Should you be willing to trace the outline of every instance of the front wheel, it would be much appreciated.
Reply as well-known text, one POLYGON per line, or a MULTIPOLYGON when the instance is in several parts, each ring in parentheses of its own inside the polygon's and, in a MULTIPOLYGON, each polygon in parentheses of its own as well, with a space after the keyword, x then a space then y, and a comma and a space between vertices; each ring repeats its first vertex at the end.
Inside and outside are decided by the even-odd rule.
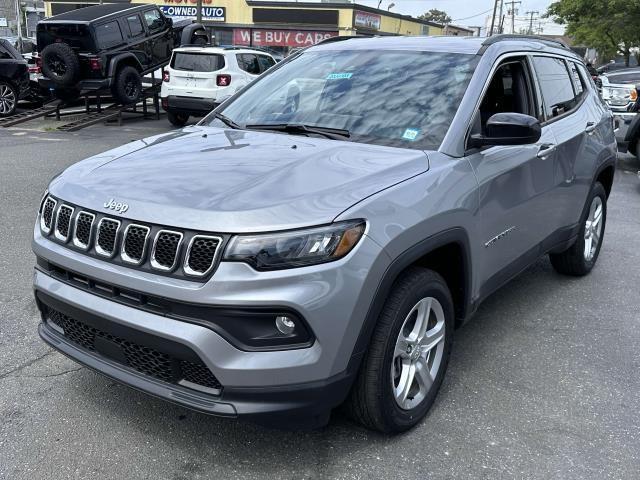
POLYGON ((443 278, 434 271, 416 267, 407 270, 396 283, 386 302, 373 334, 370 345, 346 405, 349 413, 355 420, 369 428, 388 433, 405 431, 416 425, 426 414, 432 405, 442 382, 450 356, 454 326, 454 308, 450 292, 443 278))
POLYGON ((563 252, 549 255, 552 265, 557 272, 567 275, 582 276, 588 274, 595 266, 602 244, 605 228, 607 209, 607 199, 606 192, 601 183, 597 182, 592 187, 587 202, 587 208, 580 222, 580 228, 576 242, 568 249, 563 252))

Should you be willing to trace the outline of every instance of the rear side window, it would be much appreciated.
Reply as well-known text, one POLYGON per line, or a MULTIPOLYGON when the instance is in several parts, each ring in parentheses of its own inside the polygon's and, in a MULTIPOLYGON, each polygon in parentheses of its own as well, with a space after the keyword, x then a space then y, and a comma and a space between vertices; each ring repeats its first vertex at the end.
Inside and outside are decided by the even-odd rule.
POLYGON ((265 55, 258 55, 258 61, 261 69, 261 73, 267 70, 274 65, 275 65, 275 61, 272 57, 265 55))
POLYGON ((577 65, 573 62, 568 62, 575 92, 575 97, 577 101, 581 101, 580 100, 584 94, 585 88, 586 90, 586 85, 578 70, 577 65))
POLYGON ((548 57, 539 57, 535 56, 533 61, 544 103, 545 118, 549 119, 560 116, 574 108, 577 103, 575 97, 572 81, 566 66, 564 60, 558 58, 548 57))
POLYGON ((133 15, 126 18, 126 22, 128 26, 131 37, 136 37, 144 34, 144 28, 140 19, 139 15, 133 15))
POLYGON ((251 74, 258 75, 261 73, 257 55, 253 54, 238 54, 237 57, 238 63, 240 68, 245 71, 251 74))
POLYGON ((212 72, 224 68, 225 63, 223 55, 197 53, 179 52, 175 52, 171 62, 171 68, 176 70, 200 72, 212 72))
POLYGON ((123 37, 118 21, 112 21, 95 27, 98 46, 101 48, 106 48, 123 43, 123 37))
POLYGON ((149 10, 144 12, 145 23, 146 23, 151 33, 154 33, 162 29, 164 25, 164 23, 159 11, 154 9, 155 10, 149 10))

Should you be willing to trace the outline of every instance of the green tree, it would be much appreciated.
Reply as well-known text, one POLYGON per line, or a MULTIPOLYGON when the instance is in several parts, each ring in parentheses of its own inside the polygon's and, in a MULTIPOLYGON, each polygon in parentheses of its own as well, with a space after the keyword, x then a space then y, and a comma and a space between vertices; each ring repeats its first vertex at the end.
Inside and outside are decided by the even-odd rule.
POLYGON ((550 17, 558 23, 566 25, 566 34, 570 36, 577 42, 596 49, 597 49, 602 59, 610 59, 619 53, 624 56, 626 65, 628 65, 632 48, 640 46, 640 0, 556 0, 549 6, 545 16, 550 17))
POLYGON ((444 11, 436 9, 430 9, 429 11, 417 17, 420 19, 431 21, 440 24, 449 24, 452 20, 450 16, 444 11))

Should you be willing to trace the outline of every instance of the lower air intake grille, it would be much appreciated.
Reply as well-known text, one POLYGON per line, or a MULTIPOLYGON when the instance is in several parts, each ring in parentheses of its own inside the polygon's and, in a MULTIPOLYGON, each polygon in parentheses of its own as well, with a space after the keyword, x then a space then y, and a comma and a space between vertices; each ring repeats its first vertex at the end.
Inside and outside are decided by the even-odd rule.
POLYGON ((192 275, 201 276, 207 274, 214 264, 217 249, 220 243, 220 239, 216 237, 198 235, 193 237, 189 249, 185 267, 185 272, 192 275))
POLYGON ((50 322, 61 328, 65 337, 72 342, 85 349, 94 352, 96 351, 96 339, 103 339, 119 347, 122 353, 122 364, 139 372, 166 382, 177 384, 183 380, 208 388, 221 391, 222 386, 208 368, 201 362, 196 363, 191 361, 178 359, 170 355, 149 347, 135 343, 95 328, 51 308, 47 308, 47 317, 50 322))
POLYGON ((98 229, 96 250, 100 254, 109 256, 113 254, 115 247, 117 237, 117 233, 120 225, 120 221, 118 221, 105 218, 100 221, 98 229))

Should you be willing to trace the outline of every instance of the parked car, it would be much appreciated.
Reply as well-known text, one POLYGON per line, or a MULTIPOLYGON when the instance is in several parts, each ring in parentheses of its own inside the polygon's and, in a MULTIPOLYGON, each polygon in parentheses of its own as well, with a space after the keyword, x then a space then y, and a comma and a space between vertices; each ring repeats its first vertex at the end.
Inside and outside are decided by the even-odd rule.
POLYGON ((61 98, 77 96, 80 91, 110 88, 114 98, 123 105, 138 102, 142 88, 141 77, 168 64, 173 48, 185 42, 191 43, 193 38, 199 39, 204 29, 201 25, 184 22, 175 25, 155 5, 104 4, 73 10, 39 22, 37 28, 37 43, 40 54, 44 78, 40 79, 40 84, 55 91, 61 98))
POLYGON ((175 48, 169 64, 164 71, 161 92, 162 106, 168 113, 169 122, 177 126, 185 126, 190 116, 204 116, 223 101, 234 94, 276 63, 273 57, 267 53, 247 48, 229 47, 225 48, 205 46, 175 48))
POLYGON ((29 94, 29 71, 27 63, 9 41, 5 39, 0 39, 0 117, 6 117, 15 113, 19 100, 26 98, 29 94))
POLYGON ((75 164, 53 180, 41 200, 32 245, 37 259, 33 288, 42 319, 38 332, 48 344, 79 362, 142 391, 206 413, 289 426, 325 424, 332 409, 346 401, 346 411, 367 427, 386 432, 405 431, 420 422, 435 400, 452 351, 454 330, 469 318, 485 298, 546 253, 556 271, 575 277, 589 274, 601 251, 616 160, 612 115, 595 90, 581 59, 564 45, 537 37, 390 37, 352 38, 313 46, 262 75, 196 125, 126 145, 75 164))
POLYGON ((640 68, 632 68, 630 69, 624 69, 605 74, 600 77, 602 84, 601 90, 603 98, 615 115, 618 127, 616 131, 616 137, 622 151, 625 151, 628 147, 631 152, 635 154, 636 142, 634 142, 634 131, 627 135, 630 125, 639 109, 638 95, 640 86, 640 68))

